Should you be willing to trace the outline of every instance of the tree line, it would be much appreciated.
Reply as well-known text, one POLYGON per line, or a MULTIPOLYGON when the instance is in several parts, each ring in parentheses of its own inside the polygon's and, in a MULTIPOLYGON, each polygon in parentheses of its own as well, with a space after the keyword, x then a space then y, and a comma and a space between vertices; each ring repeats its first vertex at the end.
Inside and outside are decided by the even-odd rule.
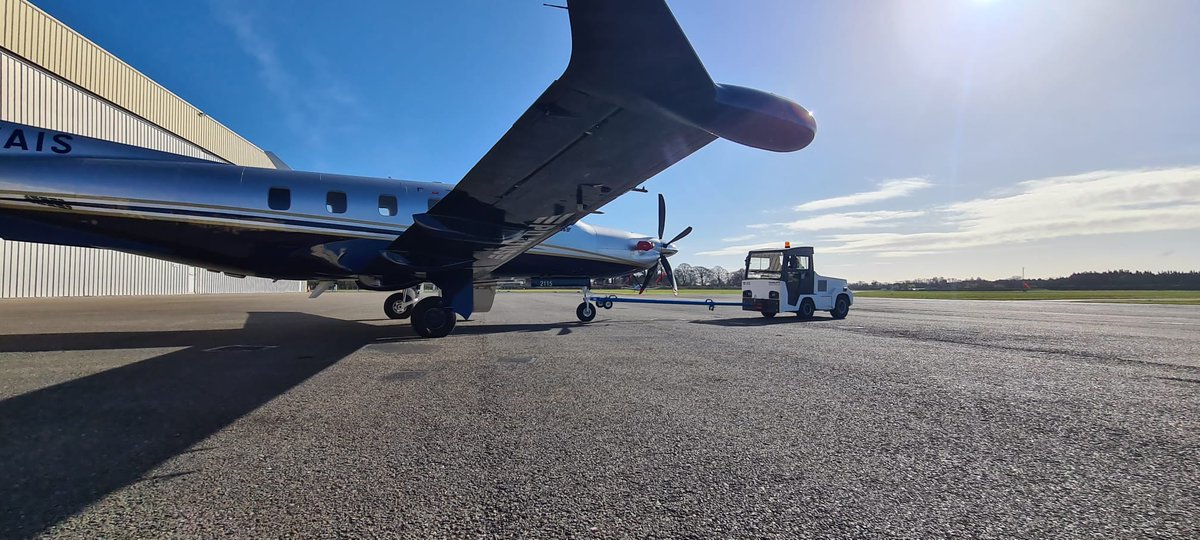
POLYGON ((1029 288, 1060 290, 1200 290, 1200 272, 1194 271, 1185 272, 1173 271, 1160 272, 1116 270, 1101 272, 1077 272, 1065 277, 1024 279, 1019 276, 996 280, 976 278, 962 280, 939 277, 893 282, 857 282, 851 284, 851 290, 939 290, 982 291, 1019 290, 1029 288))
MULTIPOLYGON (((710 268, 683 263, 673 267, 676 284, 681 288, 723 288, 740 289, 743 276, 742 268, 732 271, 727 270, 720 266, 710 268)), ((597 281, 596 287, 611 287, 640 285, 645 275, 643 271, 630 276, 597 281)), ((671 286, 663 273, 659 272, 657 277, 651 282, 651 286, 671 286)))

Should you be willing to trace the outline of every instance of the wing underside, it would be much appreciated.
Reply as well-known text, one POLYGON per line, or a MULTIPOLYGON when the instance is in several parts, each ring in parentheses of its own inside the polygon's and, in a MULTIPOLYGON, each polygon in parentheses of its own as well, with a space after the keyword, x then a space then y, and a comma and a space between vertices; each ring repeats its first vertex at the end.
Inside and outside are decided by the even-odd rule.
POLYGON ((569 5, 573 45, 571 61, 565 73, 546 90, 445 198, 424 214, 414 216, 414 224, 391 245, 383 258, 417 273, 462 272, 469 269, 475 280, 483 278, 491 271, 714 140, 719 135, 750 145, 780 151, 807 146, 816 125, 800 106, 763 92, 714 84, 663 0, 570 0, 569 5))

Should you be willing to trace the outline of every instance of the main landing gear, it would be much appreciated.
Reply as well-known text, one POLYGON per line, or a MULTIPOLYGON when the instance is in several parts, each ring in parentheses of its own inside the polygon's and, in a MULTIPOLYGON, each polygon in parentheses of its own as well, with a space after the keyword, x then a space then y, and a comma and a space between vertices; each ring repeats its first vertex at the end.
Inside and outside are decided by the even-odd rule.
POLYGON ((444 337, 452 332, 455 326, 457 317, 456 313, 449 307, 444 306, 442 297, 431 296, 420 299, 411 309, 411 323, 413 328, 420 336, 428 338, 437 338, 444 337))
POLYGON ((413 308, 417 302, 417 289, 412 288, 390 295, 386 300, 384 304, 384 311, 387 316, 392 319, 405 319, 411 316, 413 308))
POLYGON ((421 296, 419 286, 391 294, 384 302, 384 312, 390 319, 411 319, 411 324, 415 332, 422 337, 431 338, 444 337, 452 332, 456 324, 457 316, 453 309, 445 305, 441 296, 421 296))

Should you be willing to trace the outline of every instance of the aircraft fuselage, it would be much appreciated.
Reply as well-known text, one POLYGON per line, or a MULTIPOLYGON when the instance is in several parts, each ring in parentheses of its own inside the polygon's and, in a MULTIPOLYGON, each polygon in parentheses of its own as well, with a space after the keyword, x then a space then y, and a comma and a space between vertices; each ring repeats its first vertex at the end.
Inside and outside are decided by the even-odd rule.
MULTIPOLYGON (((447 184, 244 167, 207 162, 166 162, 144 159, 71 157, 59 154, 43 157, 28 141, 38 133, 23 134, 29 151, 15 155, 11 146, 0 164, 0 236, 5 239, 115 249, 236 274, 282 279, 375 279, 385 287, 413 278, 412 273, 381 260, 379 254, 413 223, 413 215, 426 212, 454 186, 447 184)), ((495 277, 612 277, 631 273, 653 265, 658 254, 633 249, 639 240, 654 240, 648 236, 594 227, 579 221, 494 271, 495 277)), ((44 147, 53 151, 51 138, 44 147)))

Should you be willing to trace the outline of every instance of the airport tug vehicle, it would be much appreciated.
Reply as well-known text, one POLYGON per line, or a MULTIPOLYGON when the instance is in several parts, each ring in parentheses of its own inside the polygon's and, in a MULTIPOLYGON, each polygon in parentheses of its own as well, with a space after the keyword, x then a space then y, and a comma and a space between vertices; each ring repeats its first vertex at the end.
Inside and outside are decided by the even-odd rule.
POLYGON ((760 312, 763 317, 770 318, 781 312, 793 312, 803 319, 812 318, 816 311, 828 311, 834 319, 846 318, 854 299, 853 293, 848 287, 846 280, 818 275, 813 267, 813 247, 790 247, 790 243, 785 243, 785 249, 768 249, 749 251, 745 261, 744 278, 742 284, 742 310, 760 312))
MULTIPOLYGON (((758 311, 763 317, 771 318, 783 311, 796 313, 800 319, 811 319, 817 310, 828 311, 834 319, 842 319, 846 317, 854 300, 853 292, 848 287, 846 280, 817 275, 813 266, 813 247, 790 248, 790 243, 785 242, 784 249, 755 250, 748 253, 742 284, 742 297, 740 302, 725 302, 712 300, 628 298, 615 295, 595 295, 588 286, 591 280, 582 280, 583 301, 575 311, 581 322, 590 322, 596 317, 598 308, 610 309, 617 303, 693 305, 704 306, 713 311, 718 306, 741 306, 744 311, 758 311)), ((560 282, 551 282, 544 286, 565 285, 560 282)), ((675 287, 673 275, 668 271, 667 276, 675 287)))

